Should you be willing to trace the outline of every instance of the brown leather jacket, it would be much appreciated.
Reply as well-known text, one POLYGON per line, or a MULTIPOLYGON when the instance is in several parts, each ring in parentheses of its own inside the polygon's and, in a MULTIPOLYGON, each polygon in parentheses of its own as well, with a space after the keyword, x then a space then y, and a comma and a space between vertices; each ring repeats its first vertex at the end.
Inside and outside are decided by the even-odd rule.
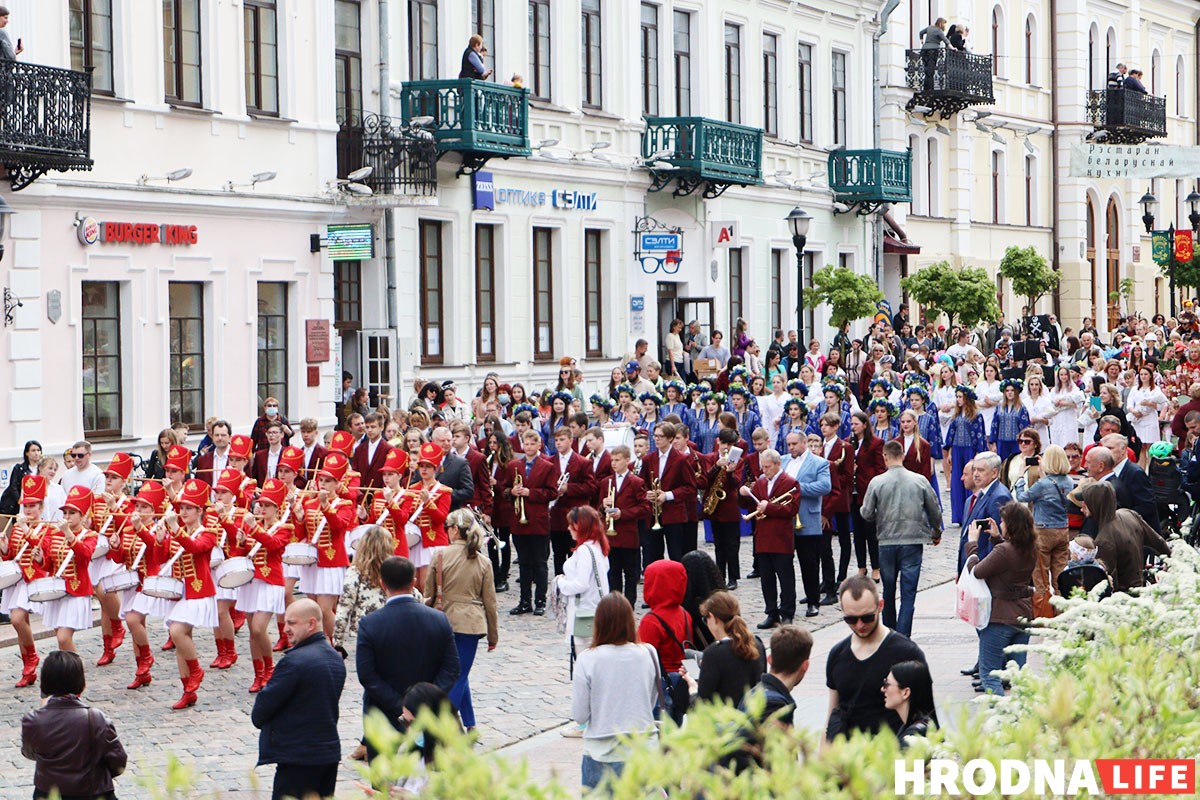
POLYGON ((50 697, 44 706, 28 713, 22 718, 22 753, 25 758, 35 761, 34 787, 47 793, 56 788, 64 795, 92 797, 113 792, 113 777, 124 773, 127 761, 126 753, 119 739, 114 725, 102 711, 91 709, 75 695, 50 697))

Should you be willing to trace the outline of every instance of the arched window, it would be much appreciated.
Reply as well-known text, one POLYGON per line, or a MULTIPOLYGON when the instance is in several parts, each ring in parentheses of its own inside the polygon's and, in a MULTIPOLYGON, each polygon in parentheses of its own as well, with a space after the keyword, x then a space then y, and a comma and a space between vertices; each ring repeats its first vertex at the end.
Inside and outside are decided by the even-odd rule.
POLYGON ((1094 22, 1089 28, 1088 41, 1088 62, 1087 66, 1088 74, 1088 89, 1093 91, 1096 87, 1096 75, 1098 67, 1098 28, 1094 22))
POLYGON ((1005 156, 1002 150, 997 149, 992 152, 991 165, 992 170, 991 181, 991 190, 992 221, 995 225, 1005 221, 1004 209, 1005 205, 1004 178, 1005 174, 1004 161, 1005 156))
POLYGON ((911 181, 914 188, 912 206, 912 213, 918 215, 927 214, 928 198, 922 190, 927 185, 924 180, 923 171, 925 167, 924 161, 921 157, 922 152, 919 137, 911 134, 908 138, 908 147, 912 156, 912 172, 911 181))
POLYGON ((1005 57, 1003 19, 1003 11, 1000 5, 995 5, 992 10, 991 21, 991 40, 993 56, 993 75, 998 77, 1007 75, 1007 69, 1000 67, 1005 57))
POLYGON ((1025 56, 1025 83, 1031 85, 1035 85, 1037 76, 1035 59, 1036 57, 1036 30, 1033 14, 1026 16, 1024 34, 1025 56))
POLYGON ((928 215, 932 217, 939 215, 940 206, 938 190, 941 184, 938 157, 938 140, 932 135, 926 142, 926 177, 928 215))
POLYGON ((1186 108, 1185 99, 1186 95, 1185 74, 1185 63, 1183 55, 1179 55, 1176 60, 1175 77, 1176 113, 1180 116, 1186 116, 1186 108))
POLYGON ((1105 46, 1105 70, 1106 74, 1111 73, 1115 68, 1117 61, 1117 50, 1116 33, 1114 28, 1109 27, 1106 33, 1105 46))
POLYGON ((1157 48, 1153 50, 1151 58, 1150 81, 1150 94, 1155 95, 1159 95, 1159 79, 1161 71, 1162 54, 1157 48))

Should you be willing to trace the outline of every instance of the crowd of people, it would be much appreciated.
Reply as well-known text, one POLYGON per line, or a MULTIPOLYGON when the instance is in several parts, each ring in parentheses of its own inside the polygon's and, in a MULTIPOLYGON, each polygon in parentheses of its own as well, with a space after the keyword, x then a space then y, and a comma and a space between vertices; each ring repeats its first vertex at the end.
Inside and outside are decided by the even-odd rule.
MULTIPOLYGON (((407 409, 373 406, 347 375, 338 429, 321 432, 314 418, 291 422, 275 398, 267 398, 248 435, 211 418, 194 451, 186 430, 166 428, 147 457, 117 452, 103 468, 91 463, 91 444, 76 442, 61 476, 54 461, 32 440, 0 502, 9 517, 0 554, 10 566, 0 611, 10 616, 20 642, 21 688, 36 682, 38 661, 31 616, 55 630, 59 651, 75 650, 74 632, 92 626, 92 597, 99 601, 103 644, 99 667, 112 663, 126 635, 133 639, 133 691, 153 681, 150 621, 166 622, 183 692, 173 708, 193 706, 203 680, 195 631, 212 629, 216 656, 209 668, 226 669, 239 659, 234 633, 248 623, 254 694, 272 685, 275 653, 298 644, 285 614, 301 591, 321 635, 345 655, 347 637, 358 635, 357 663, 367 702, 401 720, 405 691, 420 683, 434 683, 465 726, 474 727, 468 675, 480 641, 499 643, 498 603, 516 561, 515 615, 545 616, 550 606, 575 664, 575 715, 586 726, 585 775, 598 776, 621 762, 612 711, 595 698, 620 692, 620 704, 642 725, 644 701, 681 718, 692 698, 740 702, 768 673, 776 637, 796 639, 795 615, 837 605, 854 635, 829 659, 830 735, 886 722, 896 731, 937 720, 910 668, 890 669, 925 658, 909 639, 924 546, 941 542, 943 510, 960 526, 958 564, 988 583, 994 602, 990 622, 979 632, 978 690, 1000 693, 1006 646, 1028 640, 1021 621, 1051 611, 1062 574, 1081 565, 1106 573, 1115 591, 1142 585, 1143 546, 1167 553, 1160 517, 1165 511, 1144 469, 1170 469, 1185 489, 1200 485, 1200 332, 1190 308, 1178 321, 1128 319, 1102 345, 1099 332, 1086 319, 1077 333, 1050 316, 980 330, 909 322, 905 305, 859 338, 837 332, 830 346, 776 330, 765 353, 739 319, 728 351, 695 323, 670 325, 662 365, 641 339, 604 384, 586 390, 577 362, 561 358, 557 385, 534 392, 490 372, 476 391, 418 378, 407 409), (431 605, 434 661, 417 668, 390 662, 389 646, 363 646, 368 623, 402 596, 431 605), (604 679, 606 664, 641 661, 621 647, 643 641, 663 690, 636 696, 604 679), (741 617, 734 591, 741 580, 759 578, 766 614, 756 628, 775 631, 769 650, 741 617), (882 675, 853 670, 879 648, 894 652, 882 675), (753 570, 741 577, 741 537, 752 537, 753 570), (642 624, 631 623, 642 584, 642 624)), ((764 692, 804 674, 794 656, 764 692)), ((367 640, 395 644, 395 631, 376 629, 367 640)))

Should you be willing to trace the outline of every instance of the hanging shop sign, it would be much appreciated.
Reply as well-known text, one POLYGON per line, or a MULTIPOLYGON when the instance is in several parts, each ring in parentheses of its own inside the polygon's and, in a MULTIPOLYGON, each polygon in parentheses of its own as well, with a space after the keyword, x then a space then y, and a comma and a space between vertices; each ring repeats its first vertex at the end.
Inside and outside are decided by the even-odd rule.
POLYGON ((78 219, 76 227, 78 239, 82 245, 88 246, 100 243, 105 244, 126 244, 143 245, 158 244, 166 246, 190 246, 198 243, 198 229, 196 225, 180 224, 129 222, 123 221, 101 221, 89 216, 78 219))
POLYGON ((712 248, 737 248, 741 246, 740 237, 740 225, 735 221, 715 221, 711 223, 712 239, 712 248))
POLYGON ((1113 178, 1191 178, 1200 173, 1200 147, 1194 146, 1154 144, 1124 145, 1109 145, 1089 143, 1082 143, 1072 146, 1069 176, 1098 179, 1113 178))
POLYGON ((374 258, 374 240, 373 225, 369 223, 333 225, 327 226, 326 249, 331 261, 363 260, 374 258))
POLYGON ((678 272, 682 261, 682 229, 666 225, 651 217, 636 217, 634 231, 636 246, 634 256, 646 274, 653 274, 661 270, 666 274, 674 274, 678 272))

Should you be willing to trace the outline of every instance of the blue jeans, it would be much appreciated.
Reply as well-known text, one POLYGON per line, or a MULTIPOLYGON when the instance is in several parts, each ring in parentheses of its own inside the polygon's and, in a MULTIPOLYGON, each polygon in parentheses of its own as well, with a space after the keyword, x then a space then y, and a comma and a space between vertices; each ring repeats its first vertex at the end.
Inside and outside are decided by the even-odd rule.
POLYGON ((911 636, 914 608, 923 557, 923 545, 918 544, 900 545, 881 544, 879 551, 879 563, 884 603, 883 612, 883 624, 907 636, 911 636), (900 601, 898 613, 895 598, 897 579, 899 579, 900 601))
POLYGON ((476 654, 478 644, 483 635, 454 633, 454 636, 460 664, 460 672, 458 677, 448 693, 450 701, 459 712, 463 726, 468 729, 476 726, 468 680, 470 671, 476 654))
POLYGON ((582 775, 582 786, 586 789, 594 789, 603 781, 606 775, 610 773, 616 776, 621 775, 625 762, 603 762, 597 761, 585 754, 582 757, 581 771, 582 775))
POLYGON ((1027 631, 1012 625, 1000 623, 991 623, 979 633, 979 667, 983 690, 1001 696, 1005 695, 1000 677, 992 675, 992 671, 1003 669, 1009 659, 1015 662, 1022 668, 1026 662, 1026 652, 1019 652, 1006 655, 1003 650, 1010 645, 1023 645, 1029 643, 1030 637, 1027 631))

